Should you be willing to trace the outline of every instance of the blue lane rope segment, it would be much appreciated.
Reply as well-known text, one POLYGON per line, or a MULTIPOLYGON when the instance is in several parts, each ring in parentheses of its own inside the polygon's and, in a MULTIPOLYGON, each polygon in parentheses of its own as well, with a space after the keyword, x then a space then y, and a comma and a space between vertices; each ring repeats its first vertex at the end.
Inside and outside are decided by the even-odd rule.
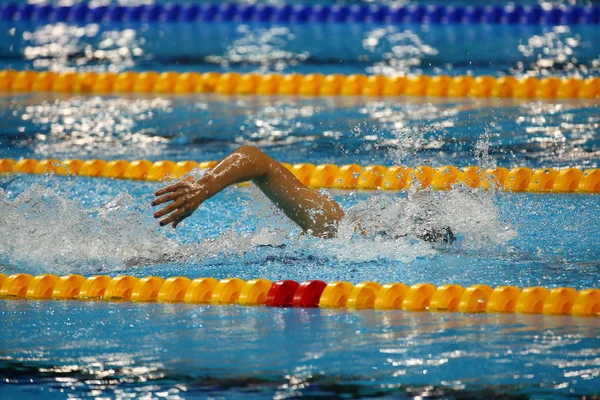
POLYGON ((73 5, 45 5, 6 3, 0 6, 0 20, 9 21, 46 21, 87 23, 92 22, 245 22, 272 23, 384 23, 397 24, 404 23, 427 24, 503 24, 556 25, 600 24, 600 6, 554 6, 550 7, 510 5, 470 6, 435 5, 413 5, 394 7, 383 5, 285 5, 218 3, 212 4, 160 4, 127 6, 115 4, 92 7, 85 3, 80 3, 73 5))

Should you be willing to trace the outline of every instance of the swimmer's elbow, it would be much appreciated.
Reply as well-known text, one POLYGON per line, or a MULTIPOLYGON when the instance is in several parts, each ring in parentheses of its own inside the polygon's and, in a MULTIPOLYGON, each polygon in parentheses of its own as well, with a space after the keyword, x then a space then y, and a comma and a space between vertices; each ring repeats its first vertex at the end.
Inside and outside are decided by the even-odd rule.
POLYGON ((247 145, 245 145, 240 147, 232 154, 236 154, 241 155, 247 157, 251 159, 257 159, 266 156, 266 154, 257 148, 253 146, 247 145))
POLYGON ((252 179, 257 179, 267 174, 272 169, 271 166, 273 160, 266 154, 262 151, 255 147, 246 145, 237 149, 236 151, 232 153, 232 156, 240 158, 246 164, 248 168, 255 172, 257 174, 252 179))

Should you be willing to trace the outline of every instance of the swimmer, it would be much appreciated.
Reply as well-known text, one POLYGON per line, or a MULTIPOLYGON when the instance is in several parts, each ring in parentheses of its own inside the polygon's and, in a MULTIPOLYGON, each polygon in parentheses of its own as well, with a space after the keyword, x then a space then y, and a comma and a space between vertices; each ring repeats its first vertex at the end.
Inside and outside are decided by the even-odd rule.
MULTIPOLYGON (((255 147, 243 146, 210 168, 196 181, 184 180, 159 190, 154 194, 158 197, 152 202, 152 206, 168 204, 154 214, 154 218, 161 218, 160 226, 171 224, 174 229, 186 218, 190 216, 204 202, 231 185, 247 181, 251 181, 279 208, 306 233, 322 238, 336 237, 338 224, 344 216, 344 212, 338 203, 324 194, 306 187, 285 167, 255 147)), ((419 236, 422 240, 448 242, 454 241, 454 236, 448 227, 440 229, 430 229, 419 236)))

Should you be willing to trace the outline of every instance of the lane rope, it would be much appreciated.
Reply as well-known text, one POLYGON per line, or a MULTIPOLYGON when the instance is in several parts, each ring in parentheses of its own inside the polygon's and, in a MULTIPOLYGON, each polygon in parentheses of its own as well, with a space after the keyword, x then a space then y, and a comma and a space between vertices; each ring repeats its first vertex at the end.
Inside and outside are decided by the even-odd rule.
POLYGON ((542 99, 591 99, 600 97, 600 77, 580 78, 562 78, 554 77, 536 78, 530 77, 517 79, 511 76, 496 78, 492 76, 460 76, 452 77, 445 75, 432 76, 426 75, 389 77, 380 75, 302 74, 289 74, 225 73, 167 72, 159 73, 154 71, 113 73, 84 72, 80 73, 69 72, 1 70, 0 75, 0 91, 17 92, 62 92, 84 94, 133 93, 189 94, 196 93, 215 93, 223 95, 290 95, 313 96, 407 96, 497 98, 542 99))
MULTIPOLYGON (((436 190, 451 190, 457 185, 464 185, 471 188, 495 189, 516 192, 561 193, 600 193, 600 168, 583 170, 576 168, 555 169, 551 168, 532 169, 524 167, 508 169, 501 167, 485 170, 476 166, 468 166, 461 169, 454 166, 444 166, 435 168, 430 166, 419 166, 415 167, 371 165, 363 167, 357 164, 341 165, 327 164, 317 165, 306 163, 297 164, 281 163, 305 185, 314 188, 381 190, 405 190, 416 184, 418 188, 432 188, 436 190)), ((40 160, 32 159, 0 159, 0 173, 75 175, 81 176, 156 181, 180 179, 194 169, 204 169, 212 167, 216 162, 210 161, 198 163, 194 161, 182 161, 178 162, 166 160, 159 161, 139 160, 132 161, 118 160, 107 161, 99 159, 86 160, 74 159, 67 160, 49 159, 40 160)))
POLYGON ((20 21, 94 23, 109 22, 115 23, 126 22, 195 22, 199 23, 224 22, 251 23, 333 23, 442 24, 492 24, 563 25, 596 24, 600 22, 600 7, 594 6, 534 5, 530 6, 512 5, 469 6, 453 5, 416 5, 398 6, 376 5, 314 5, 308 4, 286 5, 219 3, 207 4, 159 4, 130 6, 115 4, 92 7, 85 3, 64 5, 6 3, 0 7, 0 20, 9 21, 20 21))
POLYGON ((71 274, 60 277, 52 274, 33 276, 26 274, 16 274, 9 276, 0 273, 0 298, 8 299, 55 300, 91 300, 186 303, 235 304, 246 306, 342 308, 357 309, 402 309, 408 311, 444 311, 470 313, 513 313, 586 316, 600 316, 600 289, 587 289, 579 291, 566 287, 549 289, 542 287, 518 288, 514 286, 501 286, 493 288, 484 284, 476 284, 466 288, 456 284, 448 284, 437 287, 429 283, 422 283, 409 286, 403 283, 388 283, 384 285, 374 282, 362 282, 356 285, 343 281, 327 283, 319 280, 310 280, 300 283, 290 280, 271 281, 266 279, 254 279, 246 281, 236 278, 221 279, 203 278, 191 279, 179 276, 166 279, 155 276, 142 277, 96 275, 86 278, 81 275, 71 274))

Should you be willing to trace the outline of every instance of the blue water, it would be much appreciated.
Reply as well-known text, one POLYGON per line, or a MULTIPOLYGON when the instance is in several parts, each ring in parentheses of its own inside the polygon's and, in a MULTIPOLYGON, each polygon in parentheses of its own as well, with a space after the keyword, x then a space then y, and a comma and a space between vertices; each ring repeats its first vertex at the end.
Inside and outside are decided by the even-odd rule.
POLYGON ((512 315, 471 315, 362 311, 356 312, 310 309, 280 309, 120 303, 16 302, 5 303, 1 316, 6 326, 0 335, 4 357, 0 364, 3 377, 10 382, 3 387, 4 398, 30 396, 41 398, 142 396, 182 398, 224 398, 323 397, 341 396, 345 397, 434 398, 577 398, 597 391, 597 322, 593 319, 512 315), (25 331, 29 341, 19 339, 25 331))
POLYGON ((408 24, 389 26, 378 24, 295 24, 276 26, 257 23, 239 25, 235 23, 111 23, 80 25, 72 23, 0 22, 0 29, 3 39, 0 43, 0 66, 4 68, 64 70, 68 68, 120 71, 129 70, 224 71, 248 72, 258 70, 262 72, 337 73, 429 74, 474 75, 595 76, 599 75, 600 32, 596 26, 572 26, 441 25, 423 26, 408 24), (177 46, 167 45, 176 42, 177 46))
POLYGON ((258 146, 280 161, 345 164, 349 163, 395 165, 477 165, 482 162, 479 150, 486 148, 490 158, 487 162, 504 166, 596 168, 599 164, 600 154, 598 101, 544 101, 399 98, 395 99, 333 98, 260 97, 250 96, 230 97, 215 95, 175 96, 76 96, 46 93, 0 96, 0 157, 137 159, 218 160, 245 143, 258 146))
MULTIPOLYGON (((421 313, 133 303, 4 301, 0 301, 0 399, 36 396, 43 398, 94 397, 248 398, 291 397, 570 398, 600 395, 599 318, 441 313, 421 313)), ((362 282, 445 283, 587 288, 600 286, 600 196, 490 193, 462 188, 446 193, 328 192, 348 210, 354 207, 367 222, 391 230, 402 228, 401 211, 430 210, 433 221, 451 226, 459 241, 454 245, 430 244, 411 237, 399 240, 354 236, 345 224, 338 239, 324 240, 304 236, 253 187, 231 188, 211 199, 175 231, 157 227, 150 204, 159 183, 39 176, 0 176, 0 273, 68 273, 149 276, 228 277, 362 282)), ((236 97, 208 96, 75 96, 49 93, 19 94, 0 93, 0 157, 205 160, 217 160, 243 144, 255 145, 282 162, 430 165, 458 165, 598 168, 600 161, 598 101, 527 101, 487 99, 236 97)), ((414 26, 386 27, 363 24, 276 27, 213 25, 34 25, 0 24, 0 67, 23 69, 228 71, 354 73, 436 73, 455 74, 598 76, 599 29, 595 27, 414 26)))

